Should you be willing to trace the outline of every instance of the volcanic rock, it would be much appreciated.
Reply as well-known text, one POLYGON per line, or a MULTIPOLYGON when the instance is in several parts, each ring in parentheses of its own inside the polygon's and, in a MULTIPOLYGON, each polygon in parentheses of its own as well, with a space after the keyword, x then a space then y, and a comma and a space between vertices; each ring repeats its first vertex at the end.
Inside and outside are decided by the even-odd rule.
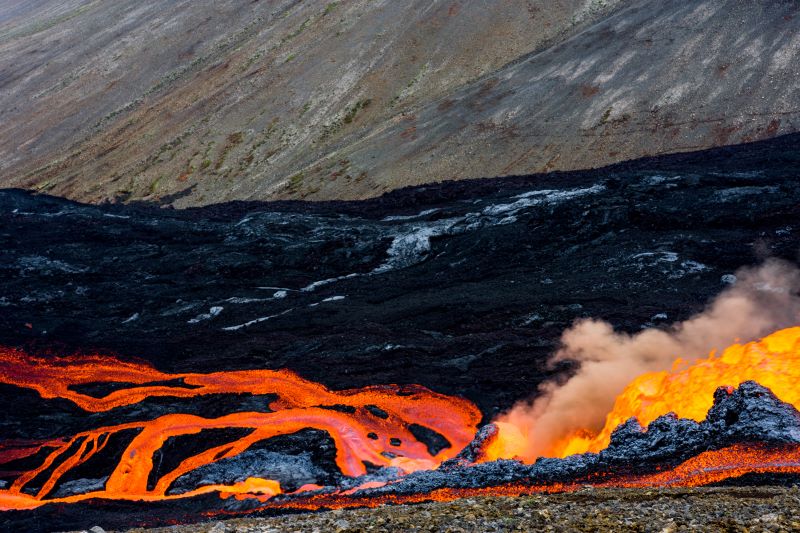
POLYGON ((338 486, 332 487, 326 487, 327 491, 351 490, 367 483, 386 483, 393 482, 403 477, 403 472, 399 468, 391 467, 386 467, 373 470, 365 475, 354 478, 343 478, 338 486))
POLYGON ((752 381, 747 381, 731 392, 723 386, 715 392, 714 405, 709 412, 705 423, 711 427, 719 443, 752 441, 757 442, 792 443, 800 442, 800 413, 791 405, 781 401, 768 389, 752 381))
POLYGON ((636 461, 663 461, 678 460, 696 453, 707 445, 711 434, 700 424, 692 420, 678 418, 672 412, 658 418, 644 429, 636 418, 632 418, 621 425, 612 433, 609 446, 599 454, 604 461, 624 463, 632 459, 636 461))
POLYGON ((204 485, 223 484, 232 485, 252 477, 277 480, 284 491, 293 491, 305 484, 318 484, 328 476, 319 466, 314 464, 310 454, 292 455, 277 453, 264 450, 248 450, 234 457, 222 460, 200 467, 177 479, 169 490, 169 494, 180 494, 204 485))
POLYGON ((438 470, 413 473, 388 486, 358 492, 365 495, 426 493, 441 488, 468 488, 494 486, 512 483, 538 484, 579 482, 594 474, 611 473, 622 475, 629 472, 644 473, 655 470, 660 466, 672 466, 704 451, 718 449, 735 444, 751 444, 800 443, 800 413, 792 405, 781 401, 768 389, 754 382, 744 382, 735 390, 720 386, 714 396, 714 405, 709 411, 707 419, 699 423, 670 414, 660 417, 644 428, 633 418, 621 425, 613 432, 609 446, 598 454, 590 453, 575 455, 563 459, 541 458, 532 465, 525 465, 517 461, 503 460, 473 465, 464 465, 463 458, 475 455, 474 450, 497 430, 491 424, 480 430, 462 458, 462 462, 448 462, 438 470))
POLYGON ((705 420, 699 423, 686 419, 680 419, 671 413, 660 417, 643 429, 634 417, 618 427, 612 434, 609 446, 599 454, 601 459, 610 463, 665 462, 683 460, 707 449, 716 449, 730 444, 751 442, 768 443, 800 443, 800 414, 792 405, 781 401, 768 389, 752 381, 747 381, 731 391, 728 387, 719 387, 714 395, 714 404, 705 420))
MULTIPOLYGON (((0 342, 49 358, 79 352, 142 358, 167 373, 289 368, 336 391, 384 383, 418 383, 437 392, 465 396, 480 406, 486 421, 532 393, 540 383, 571 372, 569 362, 552 369, 545 364, 564 330, 581 317, 603 317, 621 331, 632 332, 691 316, 728 284, 737 268, 756 263, 765 253, 794 262, 798 247, 800 144, 796 135, 774 140, 708 152, 649 159, 594 171, 439 184, 402 190, 371 201, 331 203, 235 203, 182 211, 143 205, 86 205, 14 190, 0 192, 0 342)), ((326 472, 327 492, 357 487, 361 481, 389 481, 391 485, 366 494, 519 483, 584 481, 591 474, 641 466, 644 472, 711 447, 766 438, 779 442, 783 431, 793 439, 796 423, 764 393, 720 395, 719 414, 700 424, 663 417, 644 432, 632 423, 621 429, 607 452, 524 464, 510 460, 468 467, 479 445, 438 471, 413 474, 402 480, 386 469, 370 472, 370 477, 340 482, 332 443, 307 436, 269 439, 269 452, 298 456, 311 451, 315 473, 326 472)), ((27 440, 57 438, 105 425, 146 420, 172 412, 215 418, 233 412, 269 410, 269 397, 218 395, 188 399, 163 397, 102 413, 85 413, 66 399, 42 399, 36 391, 8 384, 0 387, 2 404, 14 406, 0 417, 0 432, 5 438, 27 440)), ((14 523, 90 525, 125 519, 125 525, 160 520, 189 520, 224 506, 258 507, 260 501, 208 496, 149 503, 94 501, 3 515, 14 523)), ((133 435, 109 443, 93 464, 62 482, 99 479, 111 472, 133 435)), ((207 435, 194 435, 189 450, 184 439, 158 457, 157 477, 170 471, 183 459, 166 453, 201 450, 207 435)), ((232 477, 217 471, 218 479, 239 479, 247 470, 245 462, 231 461, 232 477)), ((100 386, 85 386, 88 396, 108 393, 100 386)))
POLYGON ((95 491, 99 491, 103 489, 108 478, 104 477, 105 478, 93 479, 81 479, 62 483, 52 496, 55 498, 60 498, 79 494, 83 494, 95 491))
POLYGON ((446 469, 452 467, 476 462, 480 459, 482 451, 489 441, 497 436, 499 429, 496 424, 490 423, 480 428, 471 442, 453 459, 442 464, 442 468, 446 469))

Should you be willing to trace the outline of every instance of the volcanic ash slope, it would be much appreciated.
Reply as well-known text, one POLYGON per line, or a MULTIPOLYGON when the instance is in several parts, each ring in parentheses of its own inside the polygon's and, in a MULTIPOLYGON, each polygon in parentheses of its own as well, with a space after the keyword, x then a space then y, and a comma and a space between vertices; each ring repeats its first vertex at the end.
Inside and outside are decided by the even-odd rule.
POLYGON ((87 201, 115 198, 146 199, 186 206, 231 199, 305 198, 320 199, 371 197, 396 187, 433 181, 593 167, 641 156, 739 143, 797 130, 800 90, 796 84, 800 28, 797 3, 726 0, 511 1, 486 3, 448 0, 401 2, 355 0, 327 3, 212 1, 159 3, 42 0, 0 9, 0 70, 7 81, 1 96, 0 166, 8 183, 87 201))

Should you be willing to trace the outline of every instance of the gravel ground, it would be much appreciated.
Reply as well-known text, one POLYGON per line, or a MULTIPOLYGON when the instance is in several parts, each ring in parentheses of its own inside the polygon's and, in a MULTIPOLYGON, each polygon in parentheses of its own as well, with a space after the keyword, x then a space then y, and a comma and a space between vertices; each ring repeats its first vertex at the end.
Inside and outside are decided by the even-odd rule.
POLYGON ((132 530, 137 532, 161 533, 206 532, 210 533, 307 531, 326 532, 388 531, 485 532, 506 531, 633 531, 666 533, 684 531, 734 531, 749 532, 772 531, 800 531, 800 488, 748 487, 744 488, 719 488, 642 490, 583 490, 577 493, 513 498, 473 498, 444 503, 392 506, 378 508, 292 515, 268 518, 247 518, 151 530, 132 530))

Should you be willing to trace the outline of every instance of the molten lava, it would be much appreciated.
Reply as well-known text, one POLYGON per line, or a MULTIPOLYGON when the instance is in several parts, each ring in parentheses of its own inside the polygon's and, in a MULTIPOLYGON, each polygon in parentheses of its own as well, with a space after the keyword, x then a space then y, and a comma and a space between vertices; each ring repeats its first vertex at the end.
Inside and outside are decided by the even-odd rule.
MULTIPOLYGON (((548 457, 561 457, 588 452, 598 452, 607 447, 612 431, 633 416, 644 426, 665 414, 672 412, 679 417, 702 421, 713 403, 713 393, 720 386, 736 387, 745 381, 755 381, 772 390, 778 398, 800 409, 800 389, 797 385, 800 381, 800 326, 775 332, 759 341, 732 345, 718 355, 713 352, 707 358, 690 363, 678 358, 670 371, 645 373, 632 381, 616 399, 613 409, 607 416, 603 428, 597 433, 588 428, 580 429, 565 439, 550 444, 548 457)), ((536 457, 525 457, 525 438, 521 430, 508 422, 500 422, 498 436, 485 448, 484 460, 519 457, 532 462, 536 457)))
MULTIPOLYGON (((311 428, 327 431, 336 446, 336 465, 346 477, 366 474, 367 464, 396 467, 405 473, 433 469, 457 455, 472 439, 482 414, 465 399, 438 394, 420 386, 377 386, 335 392, 288 371, 259 370, 176 374, 162 373, 148 364, 100 356, 45 358, 10 349, 0 349, 0 382, 36 390, 44 398, 66 399, 88 412, 103 412, 157 397, 192 398, 214 394, 238 394, 277 395, 277 399, 264 401, 264 411, 237 412, 214 418, 175 413, 148 420, 99 427, 67 437, 38 441, 0 441, 0 473, 14 481, 0 492, 0 510, 33 509, 50 502, 71 503, 96 498, 152 502, 216 493, 222 498, 253 499, 286 509, 317 509, 452 499, 475 495, 508 495, 576 490, 586 483, 601 487, 692 486, 712 483, 750 473, 800 475, 800 444, 774 446, 742 444, 702 453, 670 469, 639 475, 601 471, 566 481, 535 484, 529 477, 506 485, 471 488, 437 488, 418 493, 380 492, 383 482, 367 481, 355 488, 335 490, 308 484, 287 495, 276 480, 251 477, 237 483, 204 485, 179 495, 169 492, 178 479, 198 468, 239 455, 261 441, 311 428), (110 441, 124 432, 129 436, 102 489, 70 496, 56 497, 60 485, 73 472, 106 450, 110 441), (156 476, 156 458, 169 439, 219 429, 240 431, 228 441, 192 455, 156 476), (411 431, 414 425, 423 426, 444 436, 451 446, 433 454, 411 431), (10 464, 37 464, 12 473, 10 464), (106 392, 96 397, 85 392, 99 387, 106 392)), ((552 456, 602 450, 608 444, 612 430, 632 416, 644 425, 669 412, 699 421, 705 418, 719 385, 735 386, 753 379, 771 389, 782 400, 800 408, 800 391, 796 386, 800 374, 800 327, 779 331, 757 342, 735 345, 690 364, 677 359, 671 371, 644 374, 630 383, 618 398, 601 431, 580 430, 564 441, 551 443, 552 456)), ((515 457, 525 444, 525 434, 513 425, 500 422, 477 449, 479 462, 515 457)))
POLYGON ((472 439, 481 416, 476 406, 463 399, 439 394, 420 386, 372 386, 357 390, 331 391, 321 385, 306 380, 289 371, 260 370, 177 374, 162 373, 145 363, 129 362, 102 356, 81 356, 66 358, 45 358, 32 356, 18 350, 2 349, 0 356, 0 382, 36 390, 44 398, 65 398, 88 412, 106 411, 154 397, 192 398, 211 394, 274 394, 279 397, 265 406, 265 412, 239 412, 212 419, 186 414, 168 414, 150 421, 125 423, 82 432, 68 438, 34 442, 4 443, 0 448, 0 465, 45 452, 45 459, 38 467, 20 474, 7 490, 0 490, 0 509, 29 509, 50 501, 72 502, 94 497, 114 499, 147 500, 169 499, 218 491, 223 496, 249 494, 262 499, 282 492, 276 481, 252 478, 232 486, 206 486, 178 496, 166 494, 174 480, 199 467, 240 454, 259 441, 313 427, 326 431, 336 444, 336 462, 343 475, 358 476, 366 473, 365 461, 378 466, 395 466, 406 472, 433 468, 455 455, 472 439), (137 430, 101 491, 62 498, 49 497, 65 473, 84 464, 102 451, 112 436, 128 430, 137 430), (154 468, 154 456, 171 437, 196 434, 204 430, 234 428, 252 430, 244 437, 214 447, 184 460, 176 468, 160 477, 150 489, 147 482, 154 468), (434 455, 409 430, 412 425, 428 427, 445 437, 451 445, 434 455), (124 386, 98 398, 81 392, 81 386, 102 384, 124 386), (46 479, 32 495, 24 489, 43 475, 46 479))

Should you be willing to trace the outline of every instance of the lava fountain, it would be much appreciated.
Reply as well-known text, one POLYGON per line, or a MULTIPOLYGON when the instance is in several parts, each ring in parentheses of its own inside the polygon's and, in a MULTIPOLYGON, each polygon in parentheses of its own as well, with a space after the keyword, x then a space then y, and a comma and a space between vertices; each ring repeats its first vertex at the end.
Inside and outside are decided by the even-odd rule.
MULTIPOLYGON (((755 381, 771 390, 778 398, 800 409, 800 389, 796 386, 800 380, 800 326, 778 331, 758 341, 742 344, 735 344, 725 349, 718 355, 713 352, 706 358, 692 362, 677 358, 671 370, 645 373, 632 381, 616 399, 612 409, 606 417, 602 429, 593 432, 591 428, 578 428, 565 438, 550 441, 543 456, 562 457, 588 452, 599 452, 608 446, 613 431, 633 416, 644 427, 666 413, 674 413, 677 417, 703 421, 713 403, 714 391, 722 385, 733 389, 746 381, 755 381)), ((536 430, 515 425, 512 417, 496 423, 499 429, 497 436, 485 451, 485 459, 517 458, 533 462, 538 456, 530 456, 526 432, 536 430)), ((525 425, 530 421, 522 420, 525 425)))
POLYGON ((603 320, 581 319, 562 334, 561 347, 551 358, 551 364, 568 360, 580 363, 577 370, 565 380, 541 383, 533 401, 519 403, 495 421, 501 429, 501 436, 489 452, 489 458, 520 458, 531 463, 539 456, 563 457, 588 451, 598 452, 607 445, 611 432, 620 424, 635 415, 643 425, 672 410, 680 417, 702 420, 710 406, 713 389, 723 385, 736 386, 743 381, 754 380, 772 389, 789 403, 796 403, 791 384, 800 373, 797 357, 796 330, 773 333, 800 324, 800 271, 794 265, 774 259, 752 268, 743 268, 736 272, 736 281, 724 290, 699 313, 667 328, 644 328, 634 333, 619 332, 603 320), (704 362, 690 362, 714 349, 722 351, 723 356, 712 355, 704 362), (726 347, 739 339, 751 340, 765 338, 762 342, 726 347))

